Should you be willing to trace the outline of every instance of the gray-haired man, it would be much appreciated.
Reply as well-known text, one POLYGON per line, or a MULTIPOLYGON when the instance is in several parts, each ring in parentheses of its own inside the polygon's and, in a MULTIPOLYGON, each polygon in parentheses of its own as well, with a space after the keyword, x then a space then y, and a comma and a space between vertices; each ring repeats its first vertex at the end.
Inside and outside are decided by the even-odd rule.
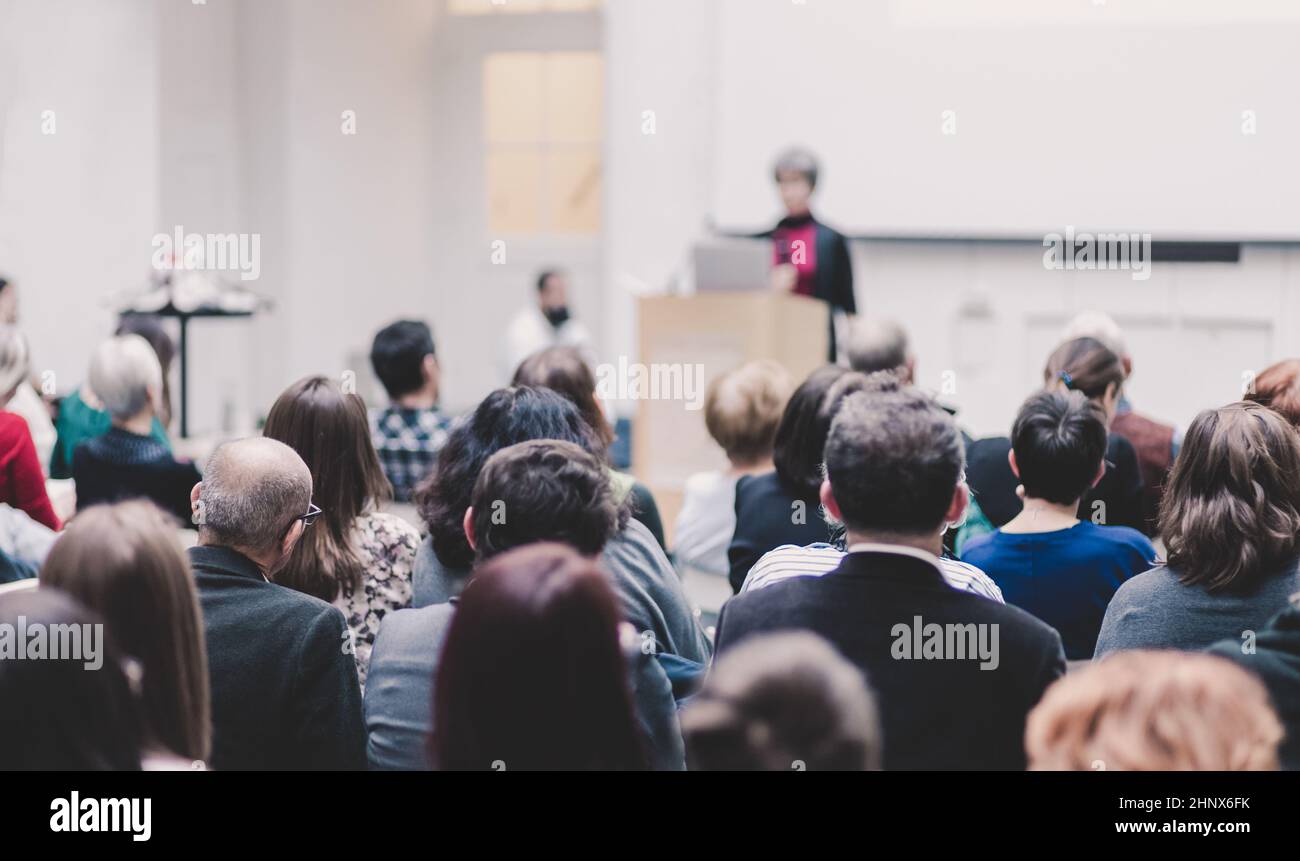
POLYGON ((190 550, 205 626, 210 675, 213 725, 212 765, 219 770, 264 769, 289 770, 365 768, 365 739, 359 683, 345 620, 340 610, 319 599, 270 582, 319 511, 311 504, 312 476, 297 452, 276 440, 254 438, 223 444, 211 456, 202 482, 192 491, 195 521, 199 529, 198 545, 190 550))

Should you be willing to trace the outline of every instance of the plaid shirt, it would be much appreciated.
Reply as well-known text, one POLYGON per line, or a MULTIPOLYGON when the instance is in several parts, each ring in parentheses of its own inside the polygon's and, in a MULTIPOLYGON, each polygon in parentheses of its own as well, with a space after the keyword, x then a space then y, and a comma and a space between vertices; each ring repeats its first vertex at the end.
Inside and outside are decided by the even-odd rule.
POLYGON ((436 409, 414 409, 391 405, 384 409, 369 411, 372 439, 384 471, 393 486, 395 502, 410 502, 413 490, 432 468, 438 452, 447 440, 451 422, 436 409))

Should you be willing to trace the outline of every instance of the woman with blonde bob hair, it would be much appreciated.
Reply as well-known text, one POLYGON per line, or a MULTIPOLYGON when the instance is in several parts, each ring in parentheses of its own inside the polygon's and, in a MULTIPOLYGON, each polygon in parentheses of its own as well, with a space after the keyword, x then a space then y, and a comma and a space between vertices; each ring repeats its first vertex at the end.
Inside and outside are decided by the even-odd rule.
POLYGON ((137 662, 140 669, 140 691, 150 736, 146 753, 146 769, 152 752, 159 761, 174 757, 192 761, 207 761, 211 744, 209 679, 203 625, 191 568, 178 540, 176 522, 150 502, 138 500, 95 506, 78 515, 53 546, 40 573, 40 586, 63 591, 103 617, 108 630, 122 650, 137 662))
POLYGON ((1055 681, 1026 720, 1026 747, 1030 770, 1249 771, 1276 770, 1283 731, 1263 685, 1248 672, 1221 658, 1168 651, 1134 651, 1113 656, 1055 681))
POLYGON ((1239 637, 1243 630, 1258 630, 1287 605, 1288 597, 1300 588, 1300 435, 1281 415, 1257 403, 1240 402, 1200 413, 1190 426, 1163 496, 1159 524, 1167 550, 1167 563, 1130 579, 1119 588, 1108 606, 1096 646, 1096 656, 1123 649, 1160 648, 1199 650, 1223 638, 1239 637))

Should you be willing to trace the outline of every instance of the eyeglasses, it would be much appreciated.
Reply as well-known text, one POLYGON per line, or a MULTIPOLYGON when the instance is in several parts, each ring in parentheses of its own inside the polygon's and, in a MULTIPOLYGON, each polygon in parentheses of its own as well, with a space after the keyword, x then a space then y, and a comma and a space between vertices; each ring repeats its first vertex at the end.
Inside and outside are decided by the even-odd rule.
POLYGON ((313 503, 309 503, 309 508, 306 513, 294 519, 303 521, 304 527, 311 526, 322 513, 322 509, 317 506, 313 503))

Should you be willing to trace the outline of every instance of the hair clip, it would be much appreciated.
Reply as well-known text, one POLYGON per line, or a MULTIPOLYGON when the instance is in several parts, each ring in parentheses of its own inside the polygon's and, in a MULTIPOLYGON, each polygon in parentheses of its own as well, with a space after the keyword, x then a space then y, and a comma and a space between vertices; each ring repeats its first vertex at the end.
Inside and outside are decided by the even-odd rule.
POLYGON ((1072 382, 1072 377, 1067 371, 1061 370, 1058 375, 1059 379, 1065 384, 1067 388, 1071 386, 1072 382))

